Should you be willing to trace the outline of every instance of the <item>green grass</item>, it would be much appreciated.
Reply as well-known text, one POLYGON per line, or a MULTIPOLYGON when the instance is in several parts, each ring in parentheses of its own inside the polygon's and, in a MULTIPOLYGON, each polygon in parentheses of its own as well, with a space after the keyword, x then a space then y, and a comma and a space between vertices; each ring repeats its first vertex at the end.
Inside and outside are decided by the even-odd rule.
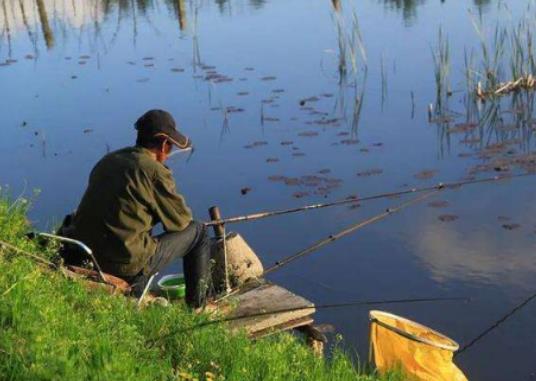
MULTIPOLYGON (((188 327, 206 321, 206 317, 193 315, 181 304, 171 307, 151 306, 140 311, 131 300, 121 296, 112 296, 100 291, 89 291, 81 283, 67 279, 59 273, 37 265, 33 260, 2 247, 0 251, 0 358, 0 373, 2 380, 195 380, 402 380, 402 376, 393 374, 382 377, 360 373, 348 356, 335 346, 327 360, 316 359, 299 338, 289 334, 282 334, 254 342, 241 335, 232 335, 221 326, 215 325, 165 338, 152 346, 148 345, 152 340, 180 327, 188 327)), ((25 233, 31 228, 26 219, 27 204, 21 200, 12 202, 0 196, 0 239, 29 252, 52 259, 56 250, 55 246, 44 248, 25 238, 25 233)))

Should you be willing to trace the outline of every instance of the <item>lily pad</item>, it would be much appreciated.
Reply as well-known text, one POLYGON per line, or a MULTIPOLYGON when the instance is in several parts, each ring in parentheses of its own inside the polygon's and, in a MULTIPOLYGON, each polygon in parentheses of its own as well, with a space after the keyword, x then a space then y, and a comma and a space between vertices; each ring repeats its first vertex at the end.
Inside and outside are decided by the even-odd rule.
POLYGON ((439 220, 443 222, 451 222, 455 221, 459 218, 457 215, 449 214, 443 214, 438 217, 439 220))
POLYGON ((513 223, 509 224, 503 224, 502 227, 506 230, 512 230, 517 229, 522 226, 521 225, 516 223, 513 223))
POLYGON ((414 177, 420 180, 430 179, 434 177, 437 173, 437 170, 424 170, 414 175, 414 177))
POLYGON ((348 145, 355 145, 359 143, 359 140, 355 139, 344 139, 340 141, 341 144, 348 145))
POLYGON ((374 168, 375 169, 371 169, 363 171, 357 173, 357 176, 362 177, 367 177, 377 175, 379 175, 383 173, 383 171, 382 169, 374 168))
POLYGON ((300 191, 298 192, 294 192, 292 196, 299 199, 304 197, 309 196, 309 192, 300 191))
POLYGON ((306 131, 299 133, 298 136, 305 137, 314 137, 319 135, 318 132, 314 131, 306 131))
POLYGON ((445 208, 449 206, 449 202, 444 200, 437 200, 435 201, 430 202, 427 204, 429 207, 436 208, 445 208))

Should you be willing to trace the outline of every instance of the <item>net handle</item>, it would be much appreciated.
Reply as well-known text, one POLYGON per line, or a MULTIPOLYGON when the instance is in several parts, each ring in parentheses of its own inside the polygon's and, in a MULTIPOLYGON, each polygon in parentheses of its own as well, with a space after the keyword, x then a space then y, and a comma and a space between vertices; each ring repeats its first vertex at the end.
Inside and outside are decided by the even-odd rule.
POLYGON ((396 327, 389 325, 370 315, 370 322, 375 323, 404 337, 408 339, 428 345, 434 347, 452 352, 456 352, 459 348, 459 345, 449 338, 443 335, 436 331, 424 326, 420 324, 398 316, 391 314, 386 313, 382 313, 383 315, 398 319, 401 319, 414 325, 416 325, 422 328, 425 328, 431 331, 435 334, 454 343, 451 345, 438 343, 415 335, 402 330, 396 327))

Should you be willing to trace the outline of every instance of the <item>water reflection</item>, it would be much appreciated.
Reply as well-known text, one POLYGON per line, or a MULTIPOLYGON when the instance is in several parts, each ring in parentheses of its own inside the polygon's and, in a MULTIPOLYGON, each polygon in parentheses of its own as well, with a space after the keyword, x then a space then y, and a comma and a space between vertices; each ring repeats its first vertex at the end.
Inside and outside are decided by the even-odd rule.
MULTIPOLYGON (((474 282, 492 284, 513 285, 526 289, 536 269, 536 263, 532 255, 534 242, 530 237, 505 230, 503 234, 494 232, 483 227, 469 229, 454 225, 449 225, 438 221, 433 224, 428 221, 415 227, 419 233, 411 236, 416 238, 414 242, 415 252, 426 266, 435 280, 442 283, 451 281, 474 282), (514 239, 505 239, 504 235, 514 235, 514 239)), ((536 210, 534 206, 529 205, 526 209, 524 215, 516 215, 516 221, 530 221, 536 210)), ((486 214, 486 210, 474 211, 470 213, 482 213, 486 214)))
MULTIPOLYGON (((427 3, 427 0, 382 0, 386 8, 401 13, 402 16, 406 25, 410 26, 414 23, 417 17, 417 8, 427 3)), ((483 12, 487 11, 492 1, 493 0, 473 0, 474 5, 478 8, 479 12, 483 12)), ((446 0, 441 0, 441 3, 445 3, 446 0)))
POLYGON ((530 152, 534 149, 533 139, 536 123, 534 109, 536 100, 533 92, 523 91, 509 97, 500 98, 485 102, 480 102, 471 97, 467 97, 465 113, 460 115, 453 112, 447 112, 437 118, 440 152, 449 152, 453 146, 460 147, 465 150, 459 153, 459 157, 469 159, 477 159, 478 163, 470 165, 468 169, 468 176, 472 177, 476 175, 488 172, 508 173, 515 170, 536 172, 536 164, 530 152))

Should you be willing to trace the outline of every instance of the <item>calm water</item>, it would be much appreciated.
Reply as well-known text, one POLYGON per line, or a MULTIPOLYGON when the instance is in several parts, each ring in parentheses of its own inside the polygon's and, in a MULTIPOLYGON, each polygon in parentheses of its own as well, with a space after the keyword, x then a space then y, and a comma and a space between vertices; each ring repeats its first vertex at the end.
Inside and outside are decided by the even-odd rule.
MULTIPOLYGON (((532 151, 532 98, 505 99, 497 110, 493 104, 467 107, 464 73, 464 48, 476 48, 479 43, 468 12, 491 28, 499 17, 514 22, 523 14, 528 1, 516 1, 506 7, 495 1, 391 1, 369 0, 345 3, 337 14, 330 0, 137 1, 29 0, 2 0, 0 11, 0 63, 2 137, 0 141, 0 184, 9 185, 10 194, 31 196, 33 189, 41 189, 30 216, 38 227, 47 230, 77 205, 93 165, 104 153, 134 143, 133 121, 145 110, 156 107, 170 110, 197 147, 193 156, 175 156, 170 162, 179 186, 200 219, 206 219, 208 206, 219 204, 225 216, 379 192, 495 174, 485 165, 499 157, 506 157, 512 173, 534 168, 526 156, 532 151), (449 36, 452 64, 450 78, 453 93, 448 106, 449 123, 428 123, 427 105, 435 102, 435 86, 431 48, 437 46, 439 26, 449 36), (363 53, 356 51, 356 73, 348 59, 346 78, 341 78, 339 36, 350 34, 354 10, 359 21, 368 70, 365 75, 363 53), (471 132, 447 130, 467 121, 474 122, 491 109, 496 117, 471 132), (243 196, 242 188, 252 188, 243 196)), ((446 208, 433 208, 426 201, 343 239, 274 273, 271 278, 318 303, 366 299, 442 296, 470 296, 473 301, 378 307, 432 326, 463 344, 536 289, 535 179, 525 178, 499 184, 477 185, 443 193, 431 201, 448 201, 446 208), (445 214, 459 217, 451 222, 438 219, 445 214)), ((402 202, 402 198, 365 203, 359 208, 342 207, 233 226, 246 237, 267 265, 349 225, 402 202)), ((456 360, 472 380, 525 380, 534 379, 536 348, 536 304, 530 305, 456 360)), ((318 321, 335 324, 348 347, 364 358, 367 352, 368 309, 359 308, 318 312, 318 321)))

